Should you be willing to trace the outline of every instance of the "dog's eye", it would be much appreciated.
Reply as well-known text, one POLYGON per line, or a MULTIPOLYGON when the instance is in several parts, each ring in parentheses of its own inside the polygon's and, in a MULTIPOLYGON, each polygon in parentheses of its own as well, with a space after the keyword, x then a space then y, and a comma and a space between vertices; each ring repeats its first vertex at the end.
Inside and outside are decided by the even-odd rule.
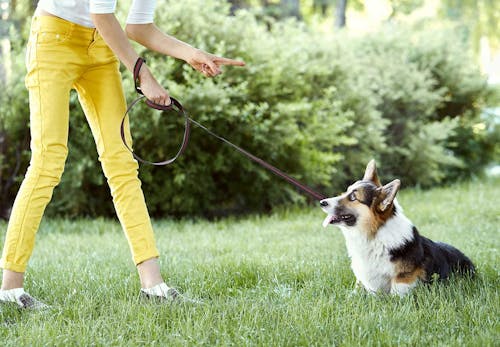
POLYGON ((354 201, 356 200, 356 196, 354 190, 353 192, 349 194, 348 198, 350 201, 354 201))

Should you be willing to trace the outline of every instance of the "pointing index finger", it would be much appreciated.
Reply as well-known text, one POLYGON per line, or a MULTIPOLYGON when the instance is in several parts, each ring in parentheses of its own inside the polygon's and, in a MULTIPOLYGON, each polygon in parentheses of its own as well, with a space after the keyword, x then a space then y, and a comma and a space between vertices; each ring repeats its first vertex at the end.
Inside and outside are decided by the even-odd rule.
POLYGON ((225 58, 223 57, 216 57, 213 61, 217 64, 227 65, 238 66, 244 66, 245 64, 245 62, 237 60, 225 58))

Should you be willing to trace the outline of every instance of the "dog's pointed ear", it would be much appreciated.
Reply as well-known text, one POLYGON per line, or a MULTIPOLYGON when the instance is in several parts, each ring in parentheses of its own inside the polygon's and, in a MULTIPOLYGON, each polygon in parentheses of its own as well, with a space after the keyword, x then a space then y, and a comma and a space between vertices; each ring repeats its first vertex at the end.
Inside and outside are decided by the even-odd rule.
POLYGON ((400 187, 401 183, 400 179, 396 179, 391 182, 385 185, 380 187, 376 190, 378 197, 378 209, 383 212, 387 210, 387 209, 393 202, 400 187))
POLYGON ((381 183, 378 177, 377 172, 376 164, 374 159, 372 159, 367 165, 364 175, 363 180, 370 181, 374 183, 379 187, 381 186, 381 183))

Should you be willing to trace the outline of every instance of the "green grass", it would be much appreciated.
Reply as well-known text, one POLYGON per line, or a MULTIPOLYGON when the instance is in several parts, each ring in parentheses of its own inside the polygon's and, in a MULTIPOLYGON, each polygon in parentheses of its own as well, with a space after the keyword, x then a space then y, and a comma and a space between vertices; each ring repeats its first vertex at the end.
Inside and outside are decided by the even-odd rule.
MULTIPOLYGON (((447 284, 441 283, 419 287, 407 297, 373 296, 352 293, 355 279, 350 270, 342 235, 335 227, 324 229, 320 226, 325 214, 318 208, 292 209, 270 215, 217 221, 155 221, 163 273, 168 282, 190 296, 204 300, 206 304, 201 306, 177 306, 146 304, 138 298, 139 282, 118 222, 113 220, 46 220, 42 224, 27 277, 26 287, 29 292, 52 305, 53 309, 46 312, 22 312, 4 305, 0 314, 0 344, 4 346, 147 345, 325 346, 329 345, 380 346, 499 346, 500 337, 499 222, 500 178, 425 191, 403 190, 399 199, 406 213, 425 236, 451 243, 465 252, 476 263, 478 275, 474 280, 454 278, 447 284)), ((0 223, 1 231, 6 229, 5 223, 0 223)))

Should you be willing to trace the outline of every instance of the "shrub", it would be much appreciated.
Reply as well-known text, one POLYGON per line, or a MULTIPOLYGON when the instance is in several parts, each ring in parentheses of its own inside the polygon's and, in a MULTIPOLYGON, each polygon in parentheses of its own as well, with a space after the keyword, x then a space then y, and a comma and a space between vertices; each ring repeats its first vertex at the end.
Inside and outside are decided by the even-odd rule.
POLYGON ((22 72, 24 68, 23 64, 24 60, 19 51, 10 58, 12 65, 12 76, 6 82, 0 97, 0 205, 0 217, 7 218, 11 206, 22 179, 22 175, 26 169, 29 158, 29 112, 27 108, 28 100, 28 94, 23 83, 24 77, 22 72))
MULTIPOLYGON (((203 11, 188 11, 193 2, 184 2, 182 6, 170 3, 168 11, 158 11, 158 22, 166 23, 168 32, 194 45, 222 55, 243 58, 249 65, 243 69, 228 69, 223 79, 207 80, 189 68, 178 63, 164 63, 164 58, 149 53, 152 70, 164 72, 161 78, 174 96, 179 95, 191 115, 214 131, 313 186, 331 187, 333 181, 337 186, 345 180, 342 164, 344 157, 341 149, 356 146, 358 155, 367 159, 373 150, 384 144, 378 140, 382 137, 383 120, 351 82, 348 65, 342 66, 334 60, 334 51, 321 44, 321 38, 310 35, 305 28, 294 22, 277 22, 271 29, 259 24, 251 14, 242 12, 233 17, 227 17, 227 6, 216 2, 205 2, 203 11), (359 142, 367 132, 367 124, 375 134, 374 141, 359 142)), ((277 204, 303 199, 293 188, 231 149, 194 128, 193 140, 183 159, 169 170, 159 170, 155 168, 143 168, 143 180, 146 191, 160 189, 173 199, 149 200, 149 205, 157 213, 179 210, 186 213, 201 210, 216 214, 228 211, 265 210, 277 204)), ((142 142, 155 133, 150 132, 140 137, 142 142)), ((177 139, 162 137, 168 142, 177 139)), ((132 118, 132 128, 138 123, 132 118)))
POLYGON ((442 29, 437 35, 435 30, 416 31, 388 26, 380 32, 350 41, 346 49, 357 52, 357 61, 363 65, 362 75, 359 79, 361 89, 369 89, 377 101, 376 108, 388 123, 385 130, 387 147, 379 153, 381 165, 389 179, 400 177, 409 185, 429 186, 440 182, 446 178, 445 169, 452 167, 463 167, 465 162, 449 145, 460 124, 457 117, 469 118, 478 111, 479 102, 486 89, 484 81, 478 69, 474 67, 472 58, 467 55, 464 42, 456 39, 456 35, 442 29), (452 105, 457 103, 458 99, 462 106, 458 114, 452 105))
MULTIPOLYGON (((384 180, 399 176, 404 183, 428 186, 456 177, 461 173, 471 174, 479 172, 486 162, 470 160, 484 150, 483 158, 492 155, 491 136, 477 137, 476 126, 487 88, 463 41, 448 31, 406 29, 391 27, 371 35, 356 37, 343 33, 328 38, 312 32, 295 20, 261 23, 252 13, 243 11, 230 16, 228 3, 213 0, 203 1, 203 11, 199 11, 199 0, 189 0, 181 2, 158 3, 157 21, 165 31, 196 46, 219 55, 243 59, 248 63, 246 68, 227 68, 222 77, 208 80, 182 62, 147 51, 141 51, 155 75, 187 109, 189 115, 217 133, 310 185, 329 194, 335 194, 349 182, 360 177, 367 161, 374 156, 380 163, 384 180)), ((171 166, 160 168, 141 165, 140 174, 150 212, 155 216, 196 214, 214 216, 232 213, 264 211, 281 204, 306 201, 304 197, 288 184, 194 126, 189 147, 183 156, 171 166)), ((100 170, 92 137, 76 98, 72 94, 70 124, 69 157, 60 187, 56 189, 49 213, 108 215, 113 211, 108 188, 100 170)), ((131 124, 137 152, 149 159, 165 158, 174 153, 182 135, 180 119, 143 108, 136 108, 131 116, 131 124)), ((1 115, 18 123, 6 129, 12 139, 23 139, 14 129, 25 129, 25 118, 12 117, 11 113, 28 115, 24 92, 12 95, 14 108, 7 112, 4 102, 1 115)), ((123 71, 124 85, 129 103, 135 96, 131 73, 123 71)), ((15 155, 6 152, 4 167, 12 167, 15 155)), ((14 74, 21 76, 24 72, 17 65, 14 74)))

